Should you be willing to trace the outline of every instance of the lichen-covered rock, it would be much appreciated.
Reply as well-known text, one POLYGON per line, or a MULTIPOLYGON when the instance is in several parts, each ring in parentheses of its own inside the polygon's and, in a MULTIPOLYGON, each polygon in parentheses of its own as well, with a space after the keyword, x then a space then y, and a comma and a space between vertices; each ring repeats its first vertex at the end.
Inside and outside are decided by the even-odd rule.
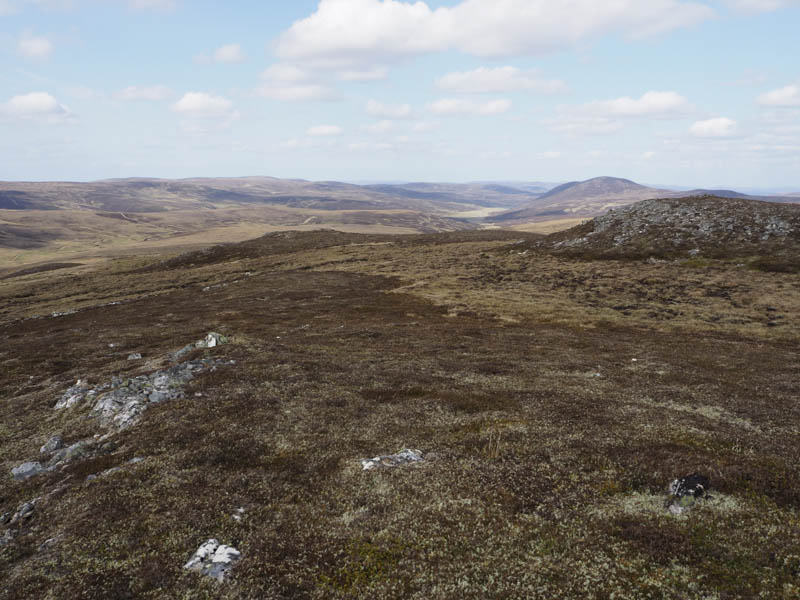
POLYGON ((708 497, 707 492, 710 485, 709 477, 696 473, 673 480, 668 487, 668 491, 671 495, 667 503, 667 508, 672 514, 679 515, 690 509, 696 504, 698 500, 708 497))
POLYGON ((24 480, 39 474, 45 469, 42 466, 39 462, 26 462, 10 470, 14 480, 24 480))
POLYGON ((229 340, 226 336, 215 332, 210 332, 204 339, 188 345, 175 352, 171 355, 173 360, 177 360, 188 354, 190 352, 195 349, 210 348, 214 348, 221 345, 227 344, 229 340))
POLYGON ((201 372, 214 369, 220 362, 213 359, 200 359, 179 364, 167 369, 125 380, 116 378, 112 381, 111 390, 99 396, 90 412, 90 416, 98 418, 103 426, 118 430, 125 429, 137 423, 143 413, 152 405, 183 397, 185 385, 201 372))
POLYGON ((79 379, 76 383, 65 392, 57 402, 54 409, 60 410, 70 408, 82 402, 93 391, 89 386, 85 380, 79 379))
POLYGON ((188 562, 183 567, 184 569, 200 573, 222 582, 233 567, 241 559, 241 553, 236 549, 230 546, 220 544, 216 539, 210 539, 201 545, 188 562))
POLYGON ((53 435, 40 449, 40 454, 51 454, 59 449, 63 448, 63 438, 59 435, 53 435))
POLYGON ((388 468, 418 462, 423 460, 422 451, 411 449, 405 449, 395 454, 378 456, 368 459, 361 459, 362 470, 372 470, 378 468, 388 468))
POLYGON ((10 525, 14 525, 19 523, 24 520, 29 520, 33 515, 35 510, 35 506, 39 499, 37 498, 21 505, 13 516, 10 521, 10 525))
POLYGON ((127 360, 130 361, 134 361, 141 360, 142 358, 142 354, 140 353, 132 353, 128 355, 127 360))

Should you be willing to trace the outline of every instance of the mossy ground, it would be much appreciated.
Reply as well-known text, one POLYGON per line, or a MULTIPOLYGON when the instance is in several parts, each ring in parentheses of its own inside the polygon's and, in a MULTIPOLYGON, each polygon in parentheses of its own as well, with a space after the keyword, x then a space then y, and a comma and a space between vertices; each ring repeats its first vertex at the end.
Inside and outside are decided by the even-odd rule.
POLYGON ((18 277, 0 283, 0 444, 6 476, 0 491, 0 514, 41 495, 34 517, 0 553, 0 596, 11 598, 793 598, 800 594, 800 398, 798 333, 800 284, 796 275, 752 271, 719 261, 707 266, 576 260, 516 250, 511 233, 480 233, 379 239, 308 233, 291 239, 272 237, 241 247, 165 262, 150 257, 115 261, 78 275, 67 269, 18 277), (121 434, 116 453, 20 483, 7 476, 11 466, 34 458, 49 435, 61 432, 68 443, 97 432, 85 408, 57 414, 51 409, 58 396, 80 376, 98 384, 117 374, 138 374, 162 367, 165 354, 203 337, 210 330, 230 336, 232 344, 195 352, 238 361, 192 381, 185 398, 153 407, 139 425, 121 434), (200 544, 212 536, 244 553, 230 581, 221 586, 180 569, 200 544), (713 499, 677 519, 661 509, 670 479, 695 471, 711 477, 713 499), (363 472, 358 460, 408 447, 428 453, 427 461, 398 469, 363 472), (124 463, 136 455, 147 460, 89 483, 85 476, 124 463), (74 309, 74 315, 24 319, 74 309), (144 361, 126 361, 130 352, 142 352, 144 361))

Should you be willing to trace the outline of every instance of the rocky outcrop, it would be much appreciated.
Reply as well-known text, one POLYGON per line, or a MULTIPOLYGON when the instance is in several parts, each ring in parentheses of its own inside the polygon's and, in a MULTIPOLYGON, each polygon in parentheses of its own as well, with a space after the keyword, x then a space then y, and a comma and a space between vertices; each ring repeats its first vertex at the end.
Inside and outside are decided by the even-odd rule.
POLYGON ((688 257, 700 256, 713 257, 764 255, 784 252, 797 254, 800 250, 800 205, 763 202, 759 201, 700 196, 688 198, 647 200, 611 211, 585 224, 550 236, 542 244, 559 253, 590 255, 609 258, 688 257))
POLYGON ((212 538, 202 544, 190 559, 183 567, 184 569, 197 572, 222 582, 236 563, 241 559, 241 553, 236 549, 230 546, 220 544, 217 540, 212 538))

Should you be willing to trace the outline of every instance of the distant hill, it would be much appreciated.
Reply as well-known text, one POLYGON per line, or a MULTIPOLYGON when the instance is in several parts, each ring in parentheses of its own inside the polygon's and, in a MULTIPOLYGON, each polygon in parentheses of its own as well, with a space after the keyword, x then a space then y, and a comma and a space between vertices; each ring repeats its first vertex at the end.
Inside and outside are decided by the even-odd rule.
POLYGON ((448 183, 404 183, 402 184, 383 184, 363 186, 367 189, 384 194, 437 203, 465 203, 488 208, 496 207, 507 208, 521 206, 533 201, 540 195, 536 192, 507 185, 494 183, 468 183, 464 184, 448 183))
POLYGON ((708 195, 723 198, 791 203, 796 202, 798 197, 784 196, 779 197, 765 196, 754 196, 730 190, 712 190, 698 189, 687 191, 677 191, 654 188, 642 185, 627 179, 611 177, 599 177, 588 180, 570 182, 558 186, 539 196, 529 204, 521 208, 489 217, 487 220, 499 224, 511 224, 569 217, 592 217, 601 215, 609 210, 652 198, 675 198, 708 195))
POLYGON ((618 209, 571 229, 550 235, 543 244, 555 252, 594 258, 640 258, 655 257, 666 258, 700 256, 719 258, 757 256, 776 264, 781 263, 788 270, 800 270, 800 205, 762 202, 745 199, 723 198, 711 196, 651 199, 618 209))
POLYGON ((671 194, 670 192, 641 185, 627 179, 608 177, 599 177, 580 182, 574 181, 560 185, 541 195, 526 207, 492 217, 488 220, 498 223, 531 221, 544 218, 591 216, 601 214, 611 208, 622 206, 644 199, 671 194))

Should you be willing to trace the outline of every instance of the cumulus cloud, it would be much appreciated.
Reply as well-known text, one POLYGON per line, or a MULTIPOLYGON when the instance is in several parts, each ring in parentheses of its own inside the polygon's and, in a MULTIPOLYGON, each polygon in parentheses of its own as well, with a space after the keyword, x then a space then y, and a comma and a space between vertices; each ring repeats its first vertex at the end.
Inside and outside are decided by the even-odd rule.
POLYGON ((568 87, 562 80, 550 80, 542 78, 537 70, 524 71, 512 66, 504 66, 495 68, 480 67, 474 70, 462 72, 451 72, 436 80, 436 86, 440 89, 455 93, 501 93, 519 91, 530 91, 548 94, 568 92, 568 87))
POLYGON ((328 137, 341 135, 343 132, 343 128, 336 125, 319 125, 308 128, 307 135, 314 137, 328 137))
POLYGON ((311 73, 307 70, 288 63, 277 63, 266 69, 261 76, 264 81, 256 90, 257 94, 264 98, 281 101, 329 101, 338 99, 338 95, 335 90, 328 85, 314 80, 311 73))
POLYGON ((180 115, 190 119, 209 120, 216 120, 226 124, 238 118, 239 114, 234 108, 232 101, 224 97, 202 92, 187 92, 182 98, 172 105, 172 110, 180 115))
POLYGON ((240 44, 236 43, 231 43, 220 47, 213 53, 212 58, 216 63, 226 63, 230 64, 237 63, 241 63, 246 60, 246 56, 240 44))
POLYGON ((17 49, 18 54, 28 59, 41 60, 49 58, 53 50, 53 46, 49 39, 43 36, 25 35, 18 40, 17 49))
POLYGON ((505 99, 499 99, 481 103, 465 99, 443 98, 427 105, 427 109, 432 113, 441 116, 485 116, 501 114, 507 112, 512 107, 512 101, 505 99))
POLYGON ((693 136, 701 138, 725 138, 734 137, 738 132, 738 123, 733 119, 722 117, 717 117, 706 120, 697 121, 690 127, 689 132, 693 136))
POLYGON ((640 98, 636 99, 625 97, 604 101, 597 101, 586 104, 582 107, 586 112, 606 115, 614 117, 662 117, 679 116, 690 111, 692 107, 686 98, 672 91, 650 91, 643 94, 640 98))
POLYGON ((50 123, 68 122, 74 120, 74 117, 66 105, 61 104, 51 94, 44 92, 31 92, 31 93, 15 96, 0 105, 0 116, 11 120, 34 121, 50 123))
POLYGON ((545 126, 549 131, 572 136, 597 135, 606 135, 614 133, 623 128, 623 123, 616 119, 612 119, 608 117, 577 114, 568 110, 562 109, 561 113, 552 118, 542 120, 541 124, 545 126))
POLYGON ((369 82, 383 80, 388 77, 388 69, 385 67, 377 67, 373 68, 358 70, 345 70, 340 73, 339 76, 342 81, 353 82, 369 82))
POLYGON ((761 95, 757 99, 758 103, 765 106, 780 107, 795 107, 800 106, 800 85, 790 85, 771 91, 761 95))
POLYGON ((382 103, 371 98, 366 105, 366 112, 371 116, 384 119, 405 119, 413 116, 413 111, 411 105, 407 104, 390 105, 382 103))
POLYGON ((454 5, 431 9, 425 2, 419 1, 413 3, 399 0, 320 0, 317 10, 311 15, 295 23, 277 39, 276 52, 285 59, 341 67, 350 65, 383 64, 414 55, 453 49, 484 57, 497 57, 535 54, 571 46, 600 35, 620 33, 633 38, 640 38, 697 24, 713 16, 714 12, 707 4, 682 0, 621 0, 600 3, 595 0, 573 0, 567 3, 548 0, 463 0, 454 5))
POLYGON ((152 86, 130 86, 125 88, 114 94, 114 99, 126 101, 162 101, 167 99, 173 95, 173 91, 165 85, 154 85, 152 86))

